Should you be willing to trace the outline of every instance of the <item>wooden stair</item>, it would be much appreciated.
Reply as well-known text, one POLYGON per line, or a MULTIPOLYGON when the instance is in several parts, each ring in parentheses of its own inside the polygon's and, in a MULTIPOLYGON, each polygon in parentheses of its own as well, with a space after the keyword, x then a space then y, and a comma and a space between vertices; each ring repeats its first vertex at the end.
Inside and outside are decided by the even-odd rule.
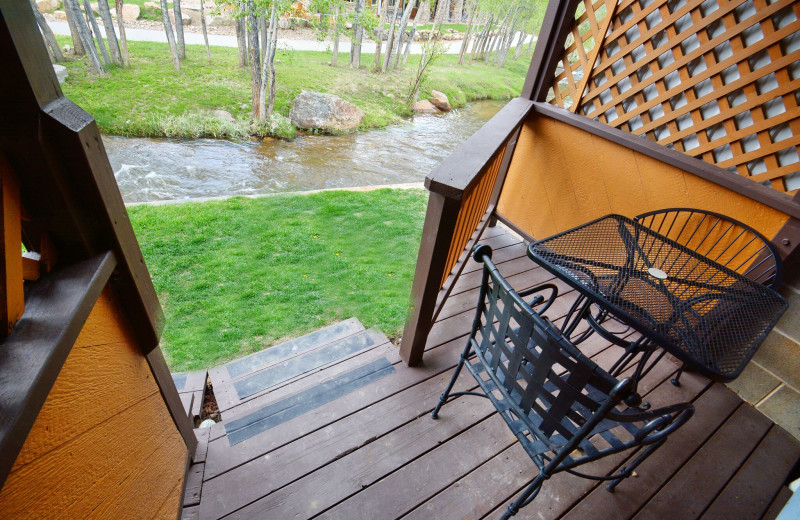
MULTIPOLYGON (((194 430, 200 444, 188 472, 184 496, 185 517, 191 517, 191 507, 200 503, 209 441, 214 441, 216 448, 215 458, 234 462, 248 451, 248 447, 269 437, 271 429, 307 413, 323 413, 326 404, 354 392, 363 391, 372 383, 395 372, 396 349, 381 331, 367 329, 355 317, 211 369, 207 373, 223 420, 210 428, 194 430)), ((200 378, 200 372, 173 375, 181 395, 196 395, 190 391, 200 378)), ((203 396, 201 392, 198 397, 201 404, 203 396)), ((187 410, 194 406, 189 402, 187 410)))

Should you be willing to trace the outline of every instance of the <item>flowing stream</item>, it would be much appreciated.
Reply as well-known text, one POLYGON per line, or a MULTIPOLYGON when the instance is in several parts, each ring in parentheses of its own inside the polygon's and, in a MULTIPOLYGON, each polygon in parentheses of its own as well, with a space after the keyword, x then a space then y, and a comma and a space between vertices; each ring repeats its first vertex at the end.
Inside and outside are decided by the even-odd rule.
POLYGON ((124 200, 128 203, 214 197, 419 182, 461 143, 475 132, 504 105, 506 101, 484 101, 470 104, 445 114, 417 115, 413 119, 383 130, 336 136, 301 136, 293 141, 270 140, 246 142, 209 139, 130 138, 115 136, 102 136, 124 200))

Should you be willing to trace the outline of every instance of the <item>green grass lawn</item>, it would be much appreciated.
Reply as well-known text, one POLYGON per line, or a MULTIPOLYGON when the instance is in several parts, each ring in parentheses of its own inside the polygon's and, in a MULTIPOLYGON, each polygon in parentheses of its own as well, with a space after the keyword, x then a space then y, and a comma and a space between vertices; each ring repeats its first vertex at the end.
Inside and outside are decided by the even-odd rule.
POLYGON ((166 316, 162 345, 172 371, 181 371, 209 367, 354 316, 367 327, 376 327, 392 338, 400 335, 409 310, 411 286, 427 199, 425 190, 383 190, 367 192, 333 191, 304 195, 291 194, 252 199, 238 198, 213 202, 129 207, 129 213, 166 316))
MULTIPOLYGON (((219 120, 207 115, 211 109, 225 109, 235 116, 248 133, 251 108, 249 69, 239 69, 236 48, 211 47, 212 63, 208 64, 203 46, 187 46, 187 55, 180 72, 174 72, 166 43, 129 42, 131 68, 108 67, 107 75, 97 76, 91 71, 86 59, 67 62, 69 76, 62 89, 69 98, 93 115, 102 131, 109 134, 141 136, 210 137, 242 137, 219 127, 219 120)), ((366 114, 360 129, 380 128, 395 122, 409 113, 405 101, 420 56, 410 56, 405 70, 378 75, 365 66, 356 71, 347 67, 347 54, 340 55, 341 66, 329 67, 330 53, 278 50, 276 57, 277 83, 276 112, 288 117, 291 101, 304 89, 336 94, 360 107, 366 114)), ((433 88, 445 92, 455 107, 476 99, 508 99, 521 93, 529 59, 510 60, 503 69, 481 63, 470 66, 457 66, 457 55, 440 57, 431 68, 429 79, 422 87, 421 99, 433 88)), ((371 67, 373 55, 364 55, 361 62, 371 67)), ((70 41, 68 37, 59 37, 62 44, 70 41)))

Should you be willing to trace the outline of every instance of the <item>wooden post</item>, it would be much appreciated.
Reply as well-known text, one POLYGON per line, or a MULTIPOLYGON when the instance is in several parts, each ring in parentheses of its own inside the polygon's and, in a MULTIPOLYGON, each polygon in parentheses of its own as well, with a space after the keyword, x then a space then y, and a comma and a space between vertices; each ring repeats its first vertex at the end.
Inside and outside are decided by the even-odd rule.
POLYGON ((531 63, 522 92, 522 97, 536 101, 544 101, 553 79, 554 72, 558 61, 564 52, 564 44, 571 25, 574 20, 575 9, 580 0, 556 0, 549 3, 542 26, 542 30, 537 41, 531 63))
POLYGON ((436 305, 437 297, 445 271, 449 249, 455 229, 461 201, 455 198, 450 198, 435 192, 431 192, 429 198, 412 290, 412 311, 404 329, 400 350, 401 357, 410 367, 419 364, 422 358, 436 305))
POLYGON ((24 312, 24 305, 21 224, 21 211, 19 186, 16 178, 4 155, 0 153, 0 214, 2 214, 2 226, 0 226, 0 246, 2 250, 0 254, 0 312, 5 334, 9 334, 24 312))

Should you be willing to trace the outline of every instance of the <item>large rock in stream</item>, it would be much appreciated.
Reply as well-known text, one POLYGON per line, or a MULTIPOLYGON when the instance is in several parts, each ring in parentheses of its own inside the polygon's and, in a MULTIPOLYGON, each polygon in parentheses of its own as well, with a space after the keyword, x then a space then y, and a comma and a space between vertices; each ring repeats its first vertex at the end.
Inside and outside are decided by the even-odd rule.
POLYGON ((354 105, 334 95, 304 90, 291 103, 290 118, 296 127, 305 129, 336 133, 355 129, 361 122, 364 116, 364 112, 354 105))

